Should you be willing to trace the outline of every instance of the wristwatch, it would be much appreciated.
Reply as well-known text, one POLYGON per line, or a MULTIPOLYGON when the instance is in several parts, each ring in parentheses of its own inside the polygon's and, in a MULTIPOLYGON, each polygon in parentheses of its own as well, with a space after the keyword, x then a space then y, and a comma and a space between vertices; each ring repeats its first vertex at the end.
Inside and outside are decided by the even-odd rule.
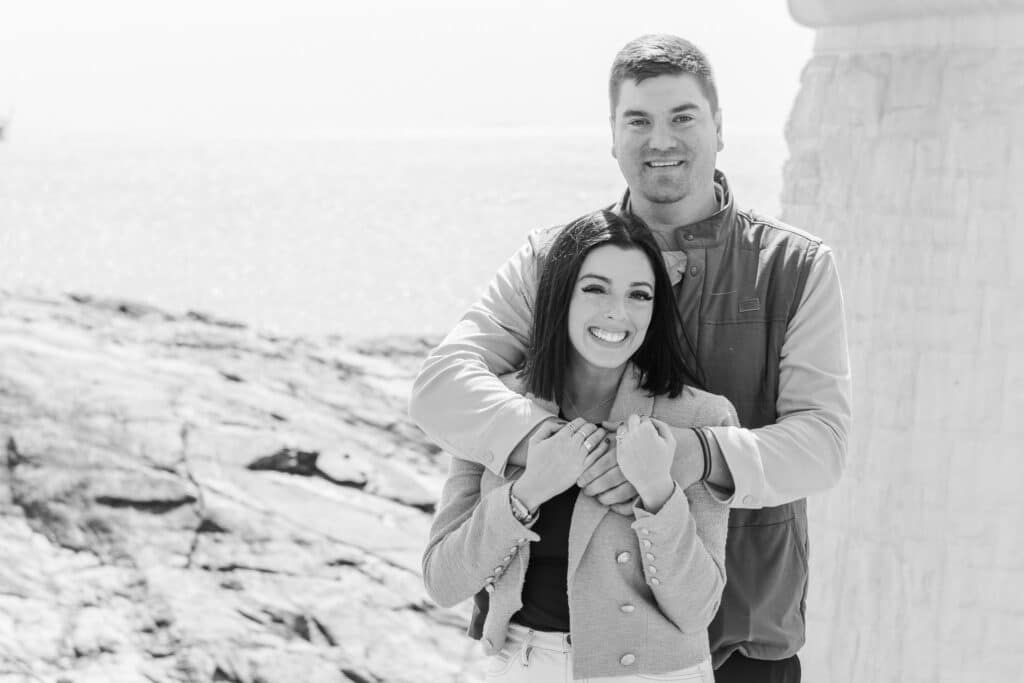
POLYGON ((525 526, 530 526, 535 522, 539 513, 539 509, 532 512, 529 509, 512 491, 510 486, 509 493, 509 498, 511 510, 514 517, 519 523, 525 526))

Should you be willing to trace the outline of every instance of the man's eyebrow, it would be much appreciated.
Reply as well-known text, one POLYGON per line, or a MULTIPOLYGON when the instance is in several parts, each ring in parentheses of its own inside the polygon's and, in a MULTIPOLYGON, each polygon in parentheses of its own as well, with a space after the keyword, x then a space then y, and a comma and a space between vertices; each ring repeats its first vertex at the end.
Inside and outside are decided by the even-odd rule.
MULTIPOLYGON (((694 103, 685 103, 673 107, 669 112, 673 114, 688 111, 699 110, 700 108, 698 104, 694 103)), ((625 111, 620 115, 623 117, 649 117, 650 115, 646 112, 642 110, 631 109, 625 111)))

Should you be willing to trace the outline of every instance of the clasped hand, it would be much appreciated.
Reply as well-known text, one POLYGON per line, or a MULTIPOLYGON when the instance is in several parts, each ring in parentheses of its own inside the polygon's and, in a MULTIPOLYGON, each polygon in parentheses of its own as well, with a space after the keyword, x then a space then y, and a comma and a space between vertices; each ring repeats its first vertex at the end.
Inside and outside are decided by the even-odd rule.
POLYGON ((534 508, 576 484, 588 495, 621 514, 631 514, 632 502, 638 493, 646 506, 660 507, 660 502, 672 489, 670 470, 675 449, 675 440, 668 426, 656 419, 632 415, 624 424, 606 423, 598 427, 578 418, 568 423, 550 421, 542 425, 529 440, 525 471, 515 486, 515 492, 527 506, 534 508))

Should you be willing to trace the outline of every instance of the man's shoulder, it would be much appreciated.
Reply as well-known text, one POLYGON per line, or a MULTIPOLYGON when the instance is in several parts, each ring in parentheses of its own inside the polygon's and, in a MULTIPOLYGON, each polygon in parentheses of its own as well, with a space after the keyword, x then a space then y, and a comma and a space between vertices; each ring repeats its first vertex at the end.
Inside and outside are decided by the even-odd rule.
POLYGON ((558 235, 565 228, 567 224, 558 224, 556 225, 533 229, 527 236, 528 242, 532 245, 535 251, 539 254, 543 253, 547 250, 558 235))
POLYGON ((593 210, 575 217, 563 223, 534 229, 528 235, 527 239, 536 251, 541 254, 546 250, 557 237, 566 227, 579 219, 597 212, 613 210, 616 205, 610 204, 593 210))
POLYGON ((757 239, 762 243, 791 242, 808 246, 812 245, 817 246, 824 242, 821 238, 807 231, 786 223, 781 220, 750 209, 743 209, 736 212, 737 220, 737 228, 757 239))

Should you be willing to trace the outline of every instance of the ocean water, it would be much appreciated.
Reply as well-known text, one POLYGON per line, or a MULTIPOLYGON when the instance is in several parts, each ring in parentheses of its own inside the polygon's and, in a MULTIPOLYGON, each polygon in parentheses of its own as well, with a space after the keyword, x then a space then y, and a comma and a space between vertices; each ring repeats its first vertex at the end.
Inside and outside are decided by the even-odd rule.
MULTIPOLYGON (((47 141, 14 140, 0 144, 0 289, 35 287, 51 292, 80 292, 149 302, 175 312, 201 310, 277 332, 362 337, 395 333, 434 334, 446 331, 481 292, 499 265, 518 248, 531 228, 556 224, 616 201, 624 186, 604 134, 492 133, 391 136, 365 135, 319 139, 184 141, 100 138, 47 141)), ((780 137, 766 136, 733 143, 718 165, 729 177, 740 204, 776 214, 785 152, 780 137)))

